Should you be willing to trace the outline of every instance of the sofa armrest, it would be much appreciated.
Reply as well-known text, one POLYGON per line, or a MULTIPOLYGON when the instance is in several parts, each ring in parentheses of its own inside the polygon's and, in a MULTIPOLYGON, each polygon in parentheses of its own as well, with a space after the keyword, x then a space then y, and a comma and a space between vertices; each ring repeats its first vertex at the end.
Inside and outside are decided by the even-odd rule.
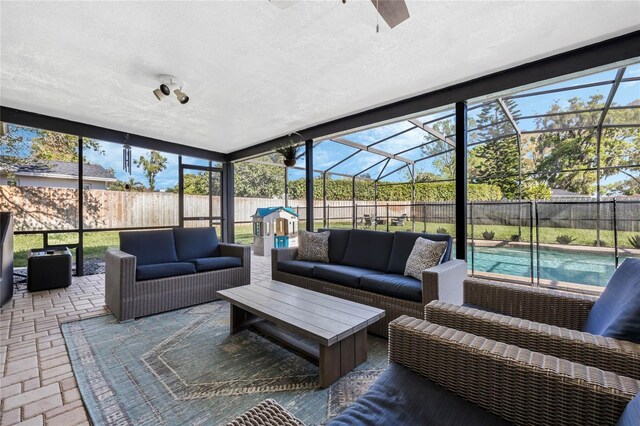
POLYGON ((463 260, 454 259, 423 271, 422 276, 422 300, 424 305, 433 300, 443 300, 450 303, 459 304, 463 304, 463 283, 467 276, 467 263, 463 260))
POLYGON ((534 288, 524 285, 493 282, 481 279, 470 278, 464 281, 464 303, 473 305, 487 310, 505 315, 576 330, 580 330, 598 297, 570 293, 548 289, 534 288))
POLYGON ((497 415, 516 424, 552 424, 615 425, 628 403, 640 389, 639 381, 606 371, 477 336, 461 331, 406 316, 401 316, 389 324, 389 360, 400 364, 497 415))
POLYGON ((276 280, 278 278, 274 275, 278 273, 277 263, 280 261, 294 260, 297 255, 297 247, 289 247, 285 248, 275 248, 271 249, 271 265, 272 279, 276 280))
POLYGON ((245 262, 250 262, 251 254, 251 247, 248 245, 244 245, 228 243, 219 243, 221 256, 239 257, 241 260, 244 267, 245 262))
POLYGON ((134 290, 136 271, 136 257, 132 255, 119 250, 107 250, 105 258, 105 302, 118 321, 126 321, 134 318, 132 310, 129 308, 135 296, 134 290))
POLYGON ((582 364, 613 372, 623 376, 640 379, 640 345, 629 342, 572 330, 466 307, 458 306, 439 301, 434 301, 425 306, 425 320, 479 336, 565 359, 582 364))

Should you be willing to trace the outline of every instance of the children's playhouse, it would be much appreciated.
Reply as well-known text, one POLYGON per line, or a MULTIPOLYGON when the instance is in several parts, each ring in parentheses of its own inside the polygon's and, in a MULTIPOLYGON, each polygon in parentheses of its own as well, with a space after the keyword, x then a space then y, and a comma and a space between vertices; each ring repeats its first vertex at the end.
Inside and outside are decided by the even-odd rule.
POLYGON ((298 215, 292 208, 279 206, 279 207, 258 208, 256 212, 252 217, 253 227, 253 246, 255 255, 266 256, 271 256, 271 248, 280 248, 284 247, 297 246, 298 242, 298 215))

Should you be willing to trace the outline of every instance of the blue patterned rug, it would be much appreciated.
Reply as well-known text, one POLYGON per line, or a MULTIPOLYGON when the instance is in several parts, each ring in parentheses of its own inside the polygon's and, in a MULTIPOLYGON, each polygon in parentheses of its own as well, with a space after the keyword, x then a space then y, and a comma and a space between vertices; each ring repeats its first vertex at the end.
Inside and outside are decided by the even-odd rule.
POLYGON ((266 338, 248 330, 229 336, 229 305, 220 301, 120 324, 110 315, 66 323, 62 327, 74 372, 83 399, 94 424, 177 425, 224 424, 264 399, 272 398, 309 425, 322 424, 339 413, 367 389, 387 365, 387 341, 369 334, 369 360, 327 389, 318 389, 318 367, 309 361, 266 338))

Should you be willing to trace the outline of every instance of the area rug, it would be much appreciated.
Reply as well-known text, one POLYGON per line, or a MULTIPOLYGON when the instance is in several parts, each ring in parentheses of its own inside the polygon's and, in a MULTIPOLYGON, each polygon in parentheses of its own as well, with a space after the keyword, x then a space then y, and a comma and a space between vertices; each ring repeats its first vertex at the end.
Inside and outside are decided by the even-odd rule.
POLYGON ((62 324, 62 329, 80 391, 93 424, 177 425, 224 424, 265 399, 272 398, 309 425, 323 424, 338 414, 366 390, 387 365, 387 340, 369 335, 368 360, 327 389, 318 388, 318 366, 267 338, 248 330, 229 336, 229 304, 220 301, 119 324, 111 314, 62 324))

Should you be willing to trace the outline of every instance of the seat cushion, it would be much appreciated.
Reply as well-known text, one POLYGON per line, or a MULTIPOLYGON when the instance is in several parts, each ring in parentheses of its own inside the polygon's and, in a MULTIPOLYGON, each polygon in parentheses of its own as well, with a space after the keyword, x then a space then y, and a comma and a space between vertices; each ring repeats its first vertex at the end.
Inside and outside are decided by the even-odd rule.
POLYGON ((362 230, 353 229, 350 233, 348 245, 343 259, 342 264, 361 268, 371 269, 383 272, 386 271, 393 242, 394 234, 392 233, 362 230))
POLYGON ((624 411, 617 424, 617 426, 637 426, 640 422, 640 393, 638 393, 627 406, 624 411))
POLYGON ((422 302, 422 288, 421 281, 403 275, 395 274, 380 274, 378 275, 366 275, 360 278, 359 288, 376 293, 411 301, 422 302))
POLYGON ((201 272, 240 267, 242 266, 242 262, 240 258, 236 257, 228 257, 221 256, 217 257, 212 257, 195 259, 191 259, 188 261, 195 266, 197 272, 201 272))
POLYGON ((177 256, 180 261, 184 261, 192 259, 198 259, 220 256, 220 249, 216 229, 211 227, 199 227, 197 228, 173 228, 177 256))
POLYGON ((172 229, 166 230, 138 231, 128 231, 119 233, 120 241, 120 250, 129 254, 136 256, 136 262, 137 266, 146 265, 152 265, 164 263, 177 262, 178 258, 176 253, 174 235, 172 229))
POLYGON ((351 231, 350 229, 323 229, 318 230, 320 231, 330 231, 329 242, 329 262, 335 264, 341 264, 343 260, 346 250, 348 244, 349 238, 351 231))
POLYGON ((440 386, 396 363, 391 363, 364 395, 359 398, 339 415, 328 423, 332 426, 357 426, 390 425, 398 426, 407 425, 419 425, 457 426, 461 425, 498 426, 511 425, 507 421, 462 398, 456 394, 440 386))
POLYGON ((136 281, 140 281, 170 277, 197 273, 194 264, 187 262, 173 262, 171 263, 167 263, 144 265, 138 265, 136 268, 136 281))
POLYGON ((441 234, 436 234, 420 233, 399 231, 394 233, 394 237, 388 265, 386 271, 390 273, 399 274, 404 274, 407 260, 411 252, 418 237, 425 238, 434 241, 446 241, 448 245, 441 262, 446 262, 450 260, 452 241, 452 236, 441 234))
POLYGON ((296 260, 292 260, 288 261, 278 261, 277 265, 278 271, 309 277, 313 277, 313 270, 315 266, 322 265, 327 265, 327 263, 321 262, 300 261, 296 260))
POLYGON ((611 278, 602 294, 591 310, 583 327, 583 331, 593 334, 640 343, 640 258, 628 258, 620 265, 611 278))
POLYGON ((380 274, 379 271, 343 265, 324 264, 313 267, 313 277, 327 281, 355 288, 359 286, 360 277, 373 274, 380 274))

